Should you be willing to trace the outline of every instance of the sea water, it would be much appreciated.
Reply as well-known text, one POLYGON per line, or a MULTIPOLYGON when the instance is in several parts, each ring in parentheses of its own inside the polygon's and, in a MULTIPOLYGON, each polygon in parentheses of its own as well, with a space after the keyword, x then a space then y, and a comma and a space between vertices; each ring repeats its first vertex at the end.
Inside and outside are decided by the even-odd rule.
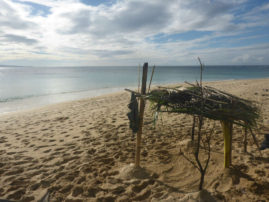
MULTIPOLYGON (((96 67, 22 67, 0 66, 0 114, 15 111, 37 107, 49 104, 96 96, 123 90, 125 88, 138 88, 139 68, 134 66, 106 67, 102 66, 96 67)), ((203 81, 227 80, 242 79, 269 78, 269 65, 267 66, 206 66, 203 71, 203 81)), ((181 83, 185 81, 192 82, 200 79, 200 66, 156 66, 152 84, 157 85, 172 83, 181 83)), ((148 79, 150 76, 152 67, 149 68, 148 79)), ((142 68, 141 67, 140 76, 141 77, 142 68)))

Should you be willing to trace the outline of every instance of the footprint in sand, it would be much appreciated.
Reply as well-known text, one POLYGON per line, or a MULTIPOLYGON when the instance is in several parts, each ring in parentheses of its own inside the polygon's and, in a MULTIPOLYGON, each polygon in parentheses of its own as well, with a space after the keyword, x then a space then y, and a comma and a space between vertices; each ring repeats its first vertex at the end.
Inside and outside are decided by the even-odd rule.
POLYGON ((77 196, 82 194, 83 192, 84 191, 82 186, 77 186, 73 189, 72 194, 72 196, 74 197, 78 197, 77 196))
POLYGON ((74 151, 73 154, 76 154, 74 155, 79 154, 80 154, 84 152, 85 151, 79 150, 78 151, 74 151))
POLYGON ((74 186, 70 184, 64 187, 60 190, 59 191, 59 192, 64 194, 70 192, 73 187, 74 186))
POLYGON ((9 176, 12 175, 16 175, 21 173, 25 170, 23 168, 19 167, 13 167, 11 171, 5 173, 5 175, 9 176))
POLYGON ((79 178, 76 183, 79 184, 80 184, 86 181, 86 177, 84 176, 83 176, 79 178))
POLYGON ((262 177, 266 176, 266 175, 265 171, 257 169, 256 168, 255 172, 258 176, 262 177))
POLYGON ((26 193, 26 190, 24 189, 20 189, 18 190, 13 193, 8 195, 7 198, 7 199, 12 200, 20 200, 22 196, 26 193))
POLYGON ((43 151, 43 153, 48 153, 52 150, 50 149, 43 151))

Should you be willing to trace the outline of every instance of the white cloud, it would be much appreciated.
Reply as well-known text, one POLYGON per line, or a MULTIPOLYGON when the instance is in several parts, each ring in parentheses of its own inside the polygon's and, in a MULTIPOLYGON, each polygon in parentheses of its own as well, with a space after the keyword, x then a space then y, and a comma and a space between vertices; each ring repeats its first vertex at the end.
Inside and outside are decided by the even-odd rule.
POLYGON ((4 0, 2 0, 0 3, 1 10, 0 11, 0 24, 1 28, 7 29, 11 28, 12 29, 18 29, 16 30, 25 29, 29 29, 34 27, 35 25, 34 23, 27 19, 27 17, 28 11, 29 11, 27 6, 19 5, 21 6, 16 6, 16 4, 14 4, 8 1, 4 0))
MULTIPOLYGON (((18 59, 22 61, 24 57, 28 60, 51 60, 65 60, 72 61, 75 65, 79 60, 84 64, 101 64, 100 60, 105 64, 122 64, 126 61, 137 64, 144 59, 156 60, 161 63, 180 64, 191 63, 192 57, 196 58, 195 54, 214 53, 212 48, 199 48, 202 52, 192 50, 196 47, 199 47, 199 43, 204 42, 210 43, 211 39, 219 35, 232 35, 241 32, 247 27, 257 26, 257 18, 265 16, 255 15, 260 10, 267 10, 267 4, 239 17, 244 21, 239 24, 234 23, 235 17, 233 11, 246 1, 235 1, 213 0, 209 1, 197 0, 172 0, 168 1, 158 0, 119 0, 111 6, 103 4, 96 6, 85 5, 78 0, 19 0, 20 3, 9 0, 1 0, 0 5, 0 27, 2 31, 0 35, 0 49, 2 64, 6 60, 18 59), (214 33, 194 40, 175 42, 171 41, 165 44, 149 42, 145 39, 161 33, 166 35, 194 30, 199 31, 210 31, 214 33), (30 14, 34 8, 23 2, 30 2, 50 7, 50 13, 44 16, 30 14)), ((251 54, 247 52, 232 57, 229 62, 242 62, 242 56, 251 54)), ((217 51, 221 56, 222 48, 217 51)), ((226 60, 218 60, 225 64, 226 60)), ((208 62, 216 61, 212 58, 208 62)), ((266 58, 262 55, 258 58, 266 58)), ((244 52, 245 50, 238 50, 244 52)))
POLYGON ((264 4, 263 6, 261 6, 260 10, 264 11, 265 10, 269 10, 269 3, 264 4))

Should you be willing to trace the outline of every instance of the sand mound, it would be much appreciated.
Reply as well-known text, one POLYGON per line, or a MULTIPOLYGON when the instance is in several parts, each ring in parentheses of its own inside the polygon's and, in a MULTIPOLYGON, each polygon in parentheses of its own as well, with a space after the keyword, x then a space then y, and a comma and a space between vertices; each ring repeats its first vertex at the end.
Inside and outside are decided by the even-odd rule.
POLYGON ((122 168, 121 168, 119 176, 119 178, 124 179, 145 179, 150 178, 150 173, 144 168, 138 167, 134 167, 136 166, 132 163, 128 165, 127 165, 122 168))
MULTIPOLYGON (((182 197, 178 196, 169 196, 166 198, 165 199, 161 199, 162 202, 217 202, 218 200, 213 197, 207 190, 201 190, 203 191, 194 192, 186 194, 182 197)), ((151 202, 158 202, 161 200, 159 199, 152 198, 151 202)))
POLYGON ((208 191, 204 190, 201 191, 187 194, 182 198, 177 201, 180 202, 216 202, 217 200, 212 196, 211 195, 208 191))

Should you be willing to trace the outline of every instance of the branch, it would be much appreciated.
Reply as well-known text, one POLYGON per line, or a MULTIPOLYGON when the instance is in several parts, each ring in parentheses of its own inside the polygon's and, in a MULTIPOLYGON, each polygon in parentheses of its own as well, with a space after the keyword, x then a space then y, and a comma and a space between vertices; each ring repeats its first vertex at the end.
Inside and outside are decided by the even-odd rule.
POLYGON ((194 162, 189 158, 186 156, 185 155, 181 150, 180 148, 180 154, 188 161, 196 168, 199 170, 199 167, 194 163, 196 162, 194 162))

